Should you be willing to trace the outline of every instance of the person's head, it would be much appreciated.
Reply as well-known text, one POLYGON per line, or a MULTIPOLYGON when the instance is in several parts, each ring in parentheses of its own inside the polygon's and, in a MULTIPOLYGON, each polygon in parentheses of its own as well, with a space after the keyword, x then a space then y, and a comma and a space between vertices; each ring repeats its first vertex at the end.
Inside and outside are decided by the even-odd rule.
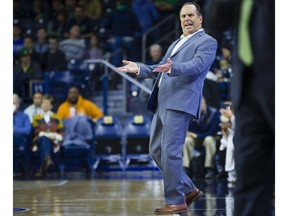
POLYGON ((63 9, 59 9, 56 14, 56 16, 57 22, 61 23, 66 21, 68 16, 66 11, 63 9))
POLYGON ((49 52, 51 53, 55 53, 57 51, 58 47, 58 36, 54 35, 50 35, 48 39, 48 44, 49 52))
POLYGON ((221 59, 223 60, 220 60, 219 64, 220 66, 221 71, 222 70, 226 70, 230 67, 229 63, 226 59, 221 59))
POLYGON ((37 38, 39 42, 45 42, 46 40, 46 29, 42 27, 43 28, 39 28, 37 32, 37 38))
POLYGON ((69 7, 74 7, 77 3, 77 1, 75 0, 65 0, 65 5, 69 7))
POLYGON ((73 25, 70 29, 69 33, 69 37, 73 39, 80 38, 81 32, 80 31, 80 27, 77 25, 73 25))
POLYGON ((20 38, 22 33, 22 30, 20 26, 18 25, 13 25, 13 38, 16 39, 20 38))
POLYGON ((90 46, 93 47, 98 47, 99 45, 99 39, 97 34, 93 34, 90 39, 90 46))
POLYGON ((61 8, 62 6, 63 8, 63 5, 62 0, 52 0, 51 6, 52 4, 52 9, 55 11, 61 8))
POLYGON ((182 7, 180 11, 180 19, 182 31, 184 36, 186 36, 192 34, 202 28, 203 17, 202 14, 200 6, 198 4, 190 2, 186 2, 182 7))
POLYGON ((231 58, 231 54, 232 46, 229 44, 225 44, 221 47, 221 51, 223 58, 229 60, 231 58))
POLYGON ((76 20, 81 20, 84 16, 84 10, 82 6, 81 5, 77 5, 74 10, 74 15, 76 20))
POLYGON ((33 96, 33 103, 36 107, 40 107, 42 102, 43 94, 40 92, 35 92, 33 96))
POLYGON ((24 38, 24 42, 23 47, 24 47, 30 50, 30 51, 33 50, 33 39, 30 35, 26 35, 24 38))
POLYGON ((47 95, 44 95, 42 100, 41 107, 42 109, 45 113, 51 110, 52 110, 53 104, 54 99, 53 98, 51 95, 45 94, 47 95))
POLYGON ((74 105, 77 104, 78 99, 80 95, 79 89, 75 86, 73 86, 69 88, 68 93, 67 101, 72 104, 74 105))
POLYGON ((159 61, 159 63, 162 57, 162 47, 158 44, 154 44, 152 45, 151 45, 149 50, 150 52, 149 51, 152 61, 154 62, 159 61))
POLYGON ((31 60, 30 57, 31 54, 29 49, 27 48, 23 48, 19 51, 18 55, 20 59, 21 64, 29 64, 31 60))
POLYGON ((19 109, 20 105, 20 99, 18 95, 17 94, 13 94, 13 112, 15 112, 19 109))
POLYGON ((201 109, 201 113, 204 113, 207 107, 206 101, 204 97, 202 97, 202 102, 201 109))

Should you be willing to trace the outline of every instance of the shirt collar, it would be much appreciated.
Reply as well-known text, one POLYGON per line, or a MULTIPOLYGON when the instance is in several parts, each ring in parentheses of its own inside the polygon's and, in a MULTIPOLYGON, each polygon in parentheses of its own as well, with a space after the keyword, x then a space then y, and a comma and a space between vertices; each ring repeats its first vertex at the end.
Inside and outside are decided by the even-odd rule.
POLYGON ((201 29, 200 29, 197 31, 189 35, 185 36, 182 34, 180 37, 180 39, 184 39, 182 38, 188 39, 197 33, 204 30, 203 29, 202 27, 201 29))

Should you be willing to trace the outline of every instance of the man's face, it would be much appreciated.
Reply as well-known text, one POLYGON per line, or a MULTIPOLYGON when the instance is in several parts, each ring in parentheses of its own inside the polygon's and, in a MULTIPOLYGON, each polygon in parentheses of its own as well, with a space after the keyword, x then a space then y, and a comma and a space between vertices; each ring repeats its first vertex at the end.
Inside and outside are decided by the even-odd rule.
POLYGON ((44 112, 47 112, 51 110, 52 109, 52 105, 50 101, 51 100, 45 99, 44 99, 41 104, 41 107, 44 112))
POLYGON ((72 104, 76 104, 78 100, 79 95, 79 91, 78 89, 73 87, 73 88, 70 89, 68 93, 68 97, 67 100, 72 104))
POLYGON ((84 16, 83 9, 78 7, 76 7, 75 10, 74 15, 75 13, 75 18, 78 19, 82 19, 84 16))
POLYGON ((36 107, 40 107, 42 102, 42 94, 38 93, 35 93, 33 97, 33 102, 36 107))
POLYGON ((48 43, 49 41, 49 45, 47 46, 49 46, 49 50, 52 52, 55 52, 57 49, 58 44, 56 39, 52 38, 49 38, 48 43))
POLYGON ((180 16, 181 26, 183 33, 184 37, 185 36, 192 34, 202 28, 202 16, 200 16, 197 14, 197 10, 195 6, 193 5, 187 5, 183 6, 180 12, 180 16))
POLYGON ((33 42, 31 38, 25 38, 24 41, 24 45, 22 45, 26 48, 31 49, 33 48, 33 42))
POLYGON ((26 55, 28 56, 21 56, 20 58, 21 64, 29 64, 31 59, 30 55, 26 55))
POLYGON ((162 53, 160 49, 156 48, 152 48, 150 51, 150 55, 152 59, 152 60, 156 61, 159 60, 160 62, 162 55, 162 53))

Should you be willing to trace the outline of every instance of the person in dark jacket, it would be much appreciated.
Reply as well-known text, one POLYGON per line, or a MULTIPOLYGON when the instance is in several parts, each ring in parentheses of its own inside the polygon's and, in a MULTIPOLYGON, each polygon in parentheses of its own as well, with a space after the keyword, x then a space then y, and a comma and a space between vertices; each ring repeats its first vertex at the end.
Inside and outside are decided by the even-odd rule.
POLYGON ((110 16, 108 17, 106 25, 110 30, 112 36, 110 40, 112 51, 115 54, 111 61, 114 66, 120 66, 122 62, 123 56, 122 49, 124 50, 127 57, 127 59, 136 60, 135 57, 138 51, 135 48, 135 39, 136 33, 142 30, 138 18, 134 12, 128 8, 128 5, 123 0, 119 0, 117 3, 116 8, 112 11, 110 16))
POLYGON ((20 63, 19 63, 14 66, 13 75, 13 92, 19 95, 19 97, 23 99, 25 101, 29 99, 30 98, 30 94, 29 85, 31 80, 41 80, 42 78, 42 72, 39 64, 32 60, 30 51, 26 48, 22 48, 19 52, 20 63))
POLYGON ((67 68, 67 64, 66 60, 65 55, 62 51, 58 49, 58 36, 54 35, 50 35, 48 41, 48 50, 45 52, 44 52, 42 60, 42 68, 43 72, 52 71, 65 71, 67 68))

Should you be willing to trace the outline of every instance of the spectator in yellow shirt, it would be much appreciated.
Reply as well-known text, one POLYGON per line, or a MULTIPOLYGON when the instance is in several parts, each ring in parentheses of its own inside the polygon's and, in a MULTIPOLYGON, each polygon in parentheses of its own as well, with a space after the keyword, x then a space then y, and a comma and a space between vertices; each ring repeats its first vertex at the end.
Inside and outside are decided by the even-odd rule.
POLYGON ((60 105, 57 112, 58 116, 62 119, 72 118, 71 117, 84 115, 89 117, 94 121, 104 116, 102 112, 99 107, 92 102, 88 100, 83 98, 80 94, 79 89, 74 86, 69 88, 67 100, 60 105))

